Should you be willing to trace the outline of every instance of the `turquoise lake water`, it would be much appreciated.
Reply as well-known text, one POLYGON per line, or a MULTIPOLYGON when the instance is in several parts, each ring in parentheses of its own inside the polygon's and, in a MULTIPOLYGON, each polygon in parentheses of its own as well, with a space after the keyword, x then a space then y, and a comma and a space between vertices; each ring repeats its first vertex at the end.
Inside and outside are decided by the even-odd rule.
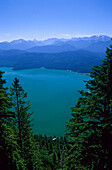
POLYGON ((0 67, 0 70, 5 71, 5 75, 2 77, 7 79, 7 86, 9 87, 15 77, 19 78, 21 84, 23 88, 28 94, 28 101, 29 99, 32 107, 31 110, 33 111, 34 125, 33 130, 34 128, 34 133, 39 134, 43 134, 54 136, 52 135, 60 136, 64 135, 65 127, 66 123, 69 119, 71 116, 71 107, 74 107, 77 100, 80 94, 76 91, 78 90, 85 89, 84 80, 88 80, 90 79, 88 75, 80 74, 74 72, 58 70, 36 69, 19 70, 19 71, 12 70, 12 68, 0 67))

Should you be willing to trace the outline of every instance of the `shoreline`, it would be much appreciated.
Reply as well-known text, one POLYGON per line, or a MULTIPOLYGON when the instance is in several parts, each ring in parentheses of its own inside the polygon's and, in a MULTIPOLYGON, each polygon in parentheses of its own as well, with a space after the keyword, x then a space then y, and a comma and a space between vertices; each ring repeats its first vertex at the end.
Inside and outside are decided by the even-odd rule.
POLYGON ((8 66, 0 66, 1 67, 6 68, 10 68, 15 71, 20 71, 18 70, 22 71, 21 70, 36 69, 40 69, 53 70, 57 70, 64 71, 77 73, 83 75, 90 75, 90 71, 89 73, 79 72, 73 70, 65 69, 67 70, 62 69, 48 68, 43 67, 37 68, 38 67, 30 68, 24 68, 18 69, 8 66))

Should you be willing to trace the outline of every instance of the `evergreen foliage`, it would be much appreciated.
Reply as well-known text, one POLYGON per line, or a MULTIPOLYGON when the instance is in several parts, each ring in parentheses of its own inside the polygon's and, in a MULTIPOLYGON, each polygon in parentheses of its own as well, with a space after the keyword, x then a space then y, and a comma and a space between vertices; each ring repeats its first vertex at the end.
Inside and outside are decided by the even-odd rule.
POLYGON ((112 168, 112 149, 111 145, 112 141, 112 46, 110 46, 110 50, 108 47, 106 53, 106 58, 105 58, 100 66, 95 66, 94 65, 93 70, 90 74, 90 80, 86 82, 86 85, 87 91, 85 92, 81 90, 80 92, 80 96, 76 105, 72 109, 72 117, 67 124, 68 130, 67 137, 68 135, 69 141, 69 145, 68 152, 66 156, 66 160, 65 169, 85 169, 96 170, 96 169, 100 170, 106 169, 111 170, 112 168))
POLYGON ((5 85, 6 80, 2 79, 2 76, 4 72, 0 71, 0 169, 7 170, 7 169, 11 170, 16 169, 24 169, 23 159, 21 158, 20 154, 20 150, 18 145, 16 139, 15 135, 10 123, 14 117, 14 113, 11 110, 12 102, 11 104, 9 96, 7 92, 7 88, 4 88, 4 83, 5 85))
POLYGON ((50 170, 55 169, 53 170, 57 169, 55 170, 62 168, 63 168, 64 162, 64 157, 65 149, 67 145, 67 141, 65 137, 63 138, 64 137, 59 138, 57 137, 54 141, 53 139, 55 138, 51 137, 47 137, 45 134, 45 136, 39 135, 35 135, 35 139, 37 142, 39 147, 39 151, 42 163, 42 170, 50 170))
POLYGON ((12 84, 12 87, 10 88, 11 92, 11 97, 13 105, 13 109, 15 113, 15 115, 14 124, 16 128, 16 132, 19 146, 20 146, 21 151, 21 155, 25 162, 26 166, 27 169, 30 170, 36 169, 40 166, 39 161, 38 155, 39 157, 37 147, 35 143, 34 136, 33 137, 32 123, 31 125, 32 119, 31 120, 32 113, 28 111, 30 111, 30 106, 29 101, 26 100, 27 94, 28 93, 25 93, 22 87, 19 83, 19 80, 16 78, 15 78, 12 84))

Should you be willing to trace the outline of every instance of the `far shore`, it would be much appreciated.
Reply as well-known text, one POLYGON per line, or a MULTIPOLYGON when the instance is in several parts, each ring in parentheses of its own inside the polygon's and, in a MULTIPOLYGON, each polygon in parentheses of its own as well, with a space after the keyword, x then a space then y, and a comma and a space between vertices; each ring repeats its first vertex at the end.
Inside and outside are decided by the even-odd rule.
POLYGON ((90 75, 90 73, 85 73, 72 70, 67 69, 67 70, 62 69, 58 69, 52 68, 54 69, 42 67, 38 68, 37 67, 27 68, 20 68, 22 69, 18 68, 14 68, 9 66, 0 66, 2 68, 3 67, 4 68, 8 67, 6 68, 11 68, 13 70, 21 70, 34 69, 43 69, 56 70, 60 70, 64 71, 73 72, 84 75, 90 75))

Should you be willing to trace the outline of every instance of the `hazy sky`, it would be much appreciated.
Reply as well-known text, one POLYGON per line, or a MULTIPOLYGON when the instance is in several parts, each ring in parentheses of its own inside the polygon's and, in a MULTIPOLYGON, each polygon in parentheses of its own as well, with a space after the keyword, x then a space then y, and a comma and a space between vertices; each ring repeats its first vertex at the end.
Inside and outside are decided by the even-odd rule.
POLYGON ((96 35, 108 35, 112 36, 112 0, 0 0, 0 41, 8 40, 9 41, 15 39, 21 38, 28 39, 45 39, 51 37, 61 37, 68 38, 76 36, 96 35))

